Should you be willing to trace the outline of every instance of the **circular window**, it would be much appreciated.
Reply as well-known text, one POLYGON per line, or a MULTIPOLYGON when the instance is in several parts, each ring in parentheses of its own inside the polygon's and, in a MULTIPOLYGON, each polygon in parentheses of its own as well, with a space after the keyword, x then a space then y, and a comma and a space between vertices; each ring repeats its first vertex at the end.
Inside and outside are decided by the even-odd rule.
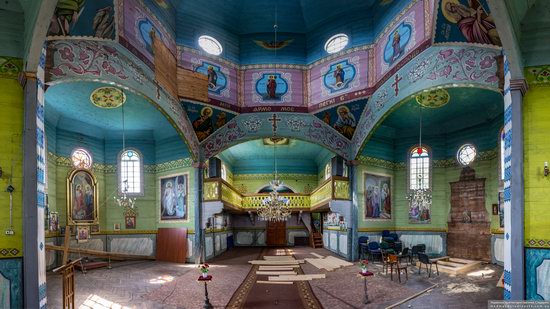
POLYGON ((457 159, 459 163, 465 166, 470 164, 475 160, 477 153, 477 151, 474 145, 470 144, 464 144, 458 151, 457 155, 457 159))
POLYGON ((72 164, 74 168, 79 168, 90 169, 92 166, 92 158, 89 152, 82 148, 78 148, 72 151, 71 158, 72 164))
POLYGON ((346 47, 349 42, 349 37, 345 34, 336 34, 327 40, 324 47, 325 51, 331 54, 334 53, 338 52, 342 50, 346 47))
POLYGON ((199 46, 206 52, 210 54, 218 56, 222 53, 223 49, 221 45, 215 38, 214 38, 210 36, 204 35, 199 37, 198 42, 199 46))

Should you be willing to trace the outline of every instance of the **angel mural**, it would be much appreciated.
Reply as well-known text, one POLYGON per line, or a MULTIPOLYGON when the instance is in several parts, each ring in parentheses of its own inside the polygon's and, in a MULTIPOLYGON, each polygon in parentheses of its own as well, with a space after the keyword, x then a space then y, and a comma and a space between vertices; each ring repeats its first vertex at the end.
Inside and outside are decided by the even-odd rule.
POLYGON ((160 217, 161 221, 170 220, 187 220, 187 175, 181 174, 183 175, 177 175, 165 177, 160 179, 160 217))
POLYGON ((48 36, 68 36, 72 35, 89 36, 112 39, 115 31, 114 10, 112 0, 97 0, 93 1, 81 0, 59 0, 51 20, 48 32, 48 36), (73 33, 74 30, 79 33, 73 33))
POLYGON ((484 8, 480 0, 468 0, 466 6, 462 1, 456 0, 442 0, 441 5, 441 11, 445 19, 451 23, 456 24, 462 34, 470 44, 471 43, 492 44, 493 45, 501 46, 501 41, 497 31, 495 23, 492 17, 484 8))

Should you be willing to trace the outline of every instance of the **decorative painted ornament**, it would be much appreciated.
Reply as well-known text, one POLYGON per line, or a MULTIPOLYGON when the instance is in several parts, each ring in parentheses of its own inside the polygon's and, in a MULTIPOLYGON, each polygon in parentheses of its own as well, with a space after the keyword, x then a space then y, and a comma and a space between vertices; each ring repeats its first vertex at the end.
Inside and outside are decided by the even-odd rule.
POLYGON ((423 92, 416 96, 417 103, 424 107, 431 108, 437 108, 441 107, 445 105, 449 102, 450 98, 450 94, 444 89, 435 89, 425 92, 423 92))
POLYGON ((422 155, 423 151, 421 147, 418 147, 417 150, 418 155, 422 155))
POLYGON ((113 87, 102 87, 95 89, 92 93, 90 97, 90 101, 96 106, 102 108, 116 108, 120 106, 125 103, 126 97, 123 91, 117 88, 113 87))

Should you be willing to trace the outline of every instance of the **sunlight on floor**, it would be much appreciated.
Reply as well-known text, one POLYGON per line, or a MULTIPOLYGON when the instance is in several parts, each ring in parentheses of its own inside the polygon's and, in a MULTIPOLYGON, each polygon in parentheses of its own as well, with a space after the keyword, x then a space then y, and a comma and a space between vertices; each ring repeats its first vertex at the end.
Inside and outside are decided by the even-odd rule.
POLYGON ((149 280, 149 283, 156 284, 162 284, 173 281, 175 277, 167 275, 163 275, 153 279, 149 280))
POLYGON ((487 268, 484 269, 468 273, 467 276, 472 277, 476 277, 491 278, 493 273, 494 273, 494 270, 487 268))
MULTIPOLYGON (((198 268, 199 266, 199 264, 181 264, 183 265, 178 265, 178 267, 185 268, 198 268)), ((228 267, 228 265, 210 264, 209 262, 209 268, 224 268, 228 267)))
POLYGON ((83 309, 105 309, 109 308, 118 309, 131 309, 131 308, 109 301, 99 296, 94 294, 90 294, 87 298, 85 302, 78 308, 83 309))

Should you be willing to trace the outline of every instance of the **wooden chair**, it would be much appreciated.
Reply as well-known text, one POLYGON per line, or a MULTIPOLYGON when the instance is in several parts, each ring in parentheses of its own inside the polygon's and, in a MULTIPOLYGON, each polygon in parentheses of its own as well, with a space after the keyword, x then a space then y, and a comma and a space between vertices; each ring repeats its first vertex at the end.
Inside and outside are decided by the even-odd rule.
POLYGON ((383 264, 382 266, 383 268, 384 273, 387 274, 389 268, 391 269, 392 266, 390 261, 389 256, 390 256, 386 251, 382 250, 381 253, 381 260, 383 264))
POLYGON ((404 271, 407 280, 408 282, 408 267, 406 266, 402 266, 399 261, 399 257, 396 255, 389 255, 388 257, 388 261, 391 268, 391 279, 393 282, 393 274, 394 270, 395 270, 398 276, 398 280, 400 284, 401 282, 400 276, 402 270, 403 271, 404 271))
POLYGON ((408 260, 408 264, 412 264, 412 259, 411 255, 409 251, 409 248, 404 248, 400 254, 398 256, 399 261, 403 260, 401 259, 406 259, 408 260))
POLYGON ((422 264, 424 264, 426 265, 426 269, 428 272, 429 277, 431 277, 432 268, 432 264, 435 264, 437 272, 438 277, 439 275, 437 261, 431 261, 427 255, 423 253, 418 253, 418 258, 420 263, 422 263, 419 266, 419 275, 420 273, 422 268, 422 264), (430 265, 429 270, 428 269, 428 265, 430 265))

